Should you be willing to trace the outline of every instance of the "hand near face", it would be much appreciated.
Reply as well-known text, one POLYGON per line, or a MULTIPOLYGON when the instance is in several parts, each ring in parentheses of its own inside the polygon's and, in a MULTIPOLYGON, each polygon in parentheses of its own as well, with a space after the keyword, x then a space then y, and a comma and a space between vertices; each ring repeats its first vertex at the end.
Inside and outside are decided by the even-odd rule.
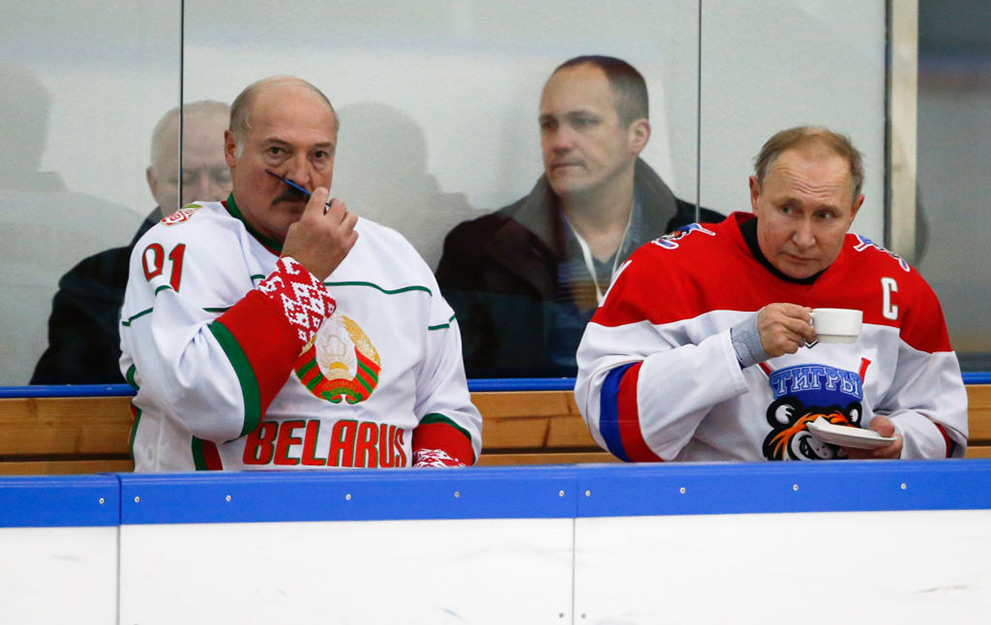
POLYGON ((332 200, 326 214, 323 210, 330 192, 326 188, 318 187, 312 194, 300 219, 289 227, 283 247, 282 255, 292 257, 321 281, 331 274, 340 264, 348 254, 358 238, 358 233, 354 230, 358 217, 353 213, 349 212, 343 200, 336 198, 332 200))
POLYGON ((789 303, 774 303, 766 306, 758 312, 758 328, 762 345, 768 356, 772 358, 786 354, 793 354, 807 342, 815 340, 815 332, 810 323, 812 309, 789 303))
POLYGON ((896 440, 887 446, 872 450, 849 448, 845 448, 848 458, 853 459, 896 459, 900 457, 904 442, 903 437, 899 434, 897 434, 893 423, 888 417, 881 415, 875 415, 870 424, 870 428, 879 434, 886 437, 894 436, 896 440))

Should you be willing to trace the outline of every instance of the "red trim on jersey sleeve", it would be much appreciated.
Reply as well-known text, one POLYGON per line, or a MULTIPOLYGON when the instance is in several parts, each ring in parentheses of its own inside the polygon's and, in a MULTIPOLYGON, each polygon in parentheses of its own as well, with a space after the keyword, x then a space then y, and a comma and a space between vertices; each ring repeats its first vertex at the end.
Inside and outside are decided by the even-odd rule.
POLYGON ((215 442, 203 440, 203 456, 207 470, 214 470, 218 471, 223 470, 223 466, 217 445, 215 442))
POLYGON ((191 443, 191 448, 194 464, 197 471, 220 471, 224 469, 217 445, 213 442, 193 437, 191 443))
POLYGON ((413 431, 412 446, 414 457, 419 452, 441 450, 465 465, 472 465, 476 462, 470 436, 465 430, 459 427, 450 419, 441 415, 427 415, 413 431))
POLYGON ((623 447, 630 462, 659 462, 664 461, 652 451, 644 439, 640 425, 640 418, 637 397, 637 390, 640 370, 643 365, 642 361, 633 365, 625 372, 619 385, 617 396, 618 420, 619 432, 623 447))
POLYGON ((226 327, 238 343, 257 382, 261 415, 265 414, 267 408, 286 381, 302 349, 312 338, 325 318, 331 315, 337 306, 322 284, 293 259, 284 257, 279 259, 278 267, 257 287, 215 321, 226 327))
POLYGON ((942 425, 938 424, 934 424, 937 428, 942 436, 946 447, 946 458, 951 458, 953 449, 955 444, 950 438, 947 434, 945 429, 942 425))

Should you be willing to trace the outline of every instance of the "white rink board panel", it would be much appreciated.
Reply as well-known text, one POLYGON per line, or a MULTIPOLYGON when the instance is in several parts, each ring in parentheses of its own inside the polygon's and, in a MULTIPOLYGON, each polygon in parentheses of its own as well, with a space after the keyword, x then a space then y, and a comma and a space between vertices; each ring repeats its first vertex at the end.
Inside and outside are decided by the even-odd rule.
POLYGON ((7 478, 0 481, 0 623, 119 623, 131 625, 218 623, 413 623, 562 623, 583 624, 789 622, 978 623, 991 611, 991 460, 857 461, 815 463, 608 465, 300 473, 153 475, 7 478))
POLYGON ((756 622, 800 622, 804 624, 869 623, 927 624, 934 623, 987 623, 991 609, 991 510, 866 512, 581 518, 576 521, 575 571, 576 623, 622 625, 669 623, 716 624, 756 622))
POLYGON ((117 615, 117 526, 107 527, 72 527, 68 528, 30 527, 0 529, 0 622, 4 625, 46 625, 50 624, 95 625, 115 625, 117 615))
POLYGON ((566 623, 571 623, 573 519, 460 520, 138 525, 121 527, 121 623, 147 625, 238 623, 286 623, 318 619, 323 624, 407 623, 412 625, 566 623))

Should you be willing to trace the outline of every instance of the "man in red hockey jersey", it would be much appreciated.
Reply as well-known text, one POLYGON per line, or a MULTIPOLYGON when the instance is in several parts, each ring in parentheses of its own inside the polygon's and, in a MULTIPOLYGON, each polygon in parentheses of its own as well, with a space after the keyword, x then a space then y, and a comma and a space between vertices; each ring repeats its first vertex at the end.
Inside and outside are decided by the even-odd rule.
POLYGON ((966 394, 938 301, 928 284, 904 260, 849 230, 864 200, 862 158, 847 138, 822 128, 800 127, 779 132, 763 146, 750 179, 752 214, 738 212, 719 225, 695 224, 642 247, 626 265, 586 332, 578 352, 579 374, 575 391, 579 406, 597 442, 623 460, 755 460, 853 458, 942 458, 963 455, 967 436, 966 394), (811 309, 823 307, 863 310, 864 328, 854 344, 817 343, 811 322, 811 309), (822 417, 826 423, 870 429, 888 440, 860 441, 849 435, 842 446, 806 427, 822 417))

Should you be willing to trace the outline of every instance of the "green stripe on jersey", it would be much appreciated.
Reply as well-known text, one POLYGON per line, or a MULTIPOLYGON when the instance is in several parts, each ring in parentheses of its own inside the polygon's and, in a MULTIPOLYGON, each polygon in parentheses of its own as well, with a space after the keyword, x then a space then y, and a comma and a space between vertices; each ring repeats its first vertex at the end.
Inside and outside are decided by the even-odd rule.
POLYGON ((222 323, 212 322, 207 326, 223 349, 236 373, 241 387, 244 407, 244 422, 240 436, 244 436, 256 428, 261 418, 260 391, 257 379, 250 362, 234 336, 222 323))
POLYGON ((421 291, 433 296, 432 292, 428 287, 420 285, 413 285, 390 290, 374 283, 357 281, 346 281, 344 282, 324 282, 323 284, 328 287, 339 286, 355 286, 370 287, 376 289, 385 294, 390 295, 394 295, 414 291, 421 291))
MULTIPOLYGON (((129 441, 129 454, 133 463, 134 459, 134 443, 137 431, 142 414, 141 409, 137 407, 132 399, 130 403, 134 409, 135 419, 131 431, 129 441)), ((136 370, 136 366, 132 364, 129 368, 125 377, 128 384, 136 391, 140 390, 135 378, 136 370)))
POLYGON ((236 203, 232 192, 226 200, 226 207, 229 213, 235 218, 241 221, 248 232, 267 248, 272 251, 277 255, 280 255, 282 251, 282 243, 276 240, 262 234, 253 228, 244 217, 236 203))
POLYGON ((153 307, 142 311, 132 316, 126 320, 122 320, 121 323, 123 326, 128 327, 133 323, 133 321, 145 315, 152 313, 154 309, 153 307))
POLYGON ((129 368, 125 376, 127 383, 136 391, 140 390, 135 378, 136 371, 136 367, 133 363, 129 368))
POLYGON ((450 328, 450 324, 456 317, 456 315, 452 315, 446 323, 433 326, 428 326, 428 331, 450 328))
POLYGON ((203 449, 204 440, 192 436, 191 444, 191 448, 195 469, 198 471, 203 471, 208 470, 203 449))

